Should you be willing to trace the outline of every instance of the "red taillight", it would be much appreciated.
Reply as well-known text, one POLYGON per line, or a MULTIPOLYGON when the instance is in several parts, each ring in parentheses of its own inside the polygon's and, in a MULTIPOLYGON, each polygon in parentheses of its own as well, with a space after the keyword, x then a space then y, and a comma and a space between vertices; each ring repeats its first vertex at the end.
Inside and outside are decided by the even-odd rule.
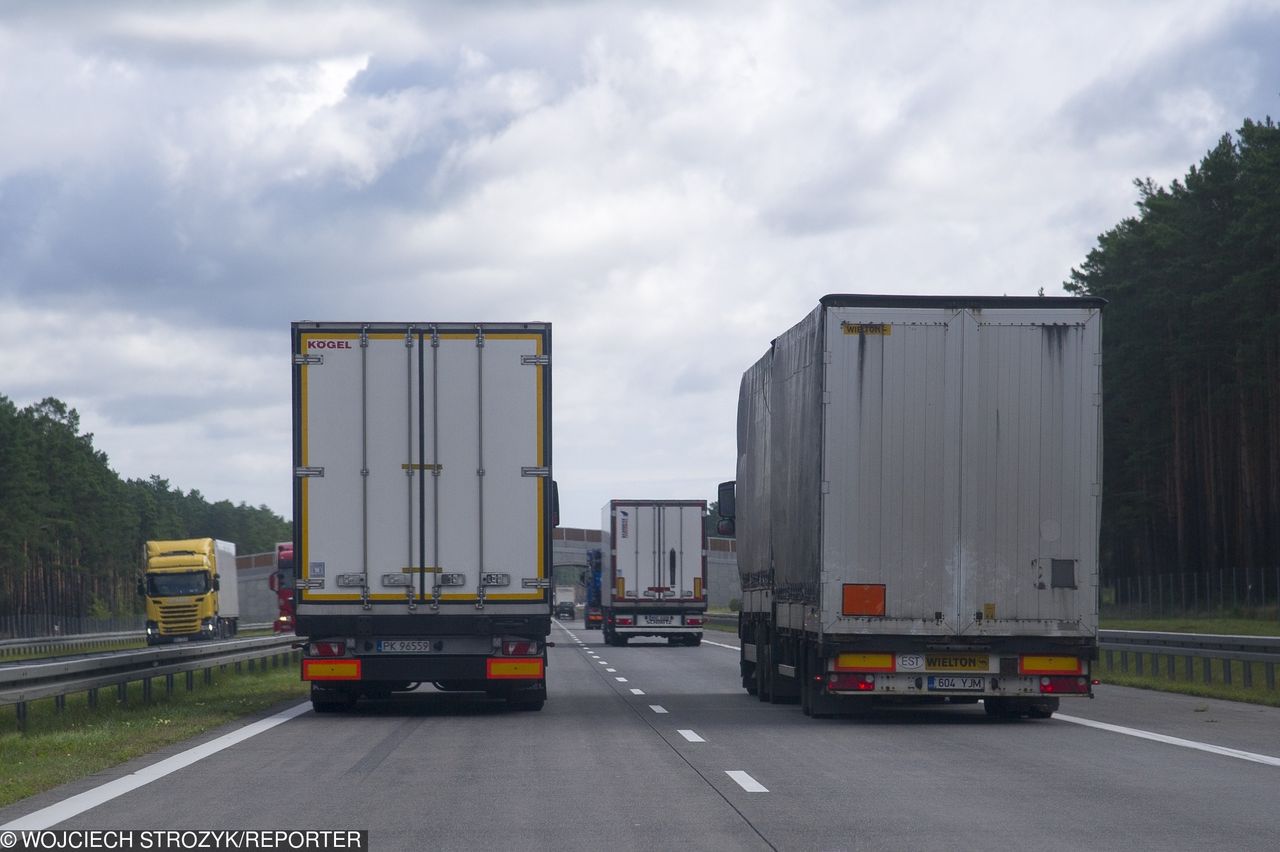
POLYGON ((504 656, 533 656, 539 654, 541 650, 540 643, 536 640, 516 638, 503 638, 496 649, 504 656))
POLYGON ((828 688, 835 691, 873 691, 875 687, 875 675, 868 673, 855 673, 840 672, 828 674, 828 688))
POLYGON ((343 656, 346 651, 346 644, 342 641, 321 641, 309 643, 307 650, 308 656, 321 657, 332 657, 343 656))
POLYGON ((703 623, 703 618, 699 616, 686 616, 685 621, 686 625, 691 626, 701 626, 703 623))
POLYGON ((616 624, 620 626, 633 626, 633 618, 629 616, 616 616, 616 624))
POLYGON ((1089 693, 1089 679, 1084 677, 1066 676, 1041 676, 1039 686, 1040 692, 1046 694, 1078 694, 1089 693))

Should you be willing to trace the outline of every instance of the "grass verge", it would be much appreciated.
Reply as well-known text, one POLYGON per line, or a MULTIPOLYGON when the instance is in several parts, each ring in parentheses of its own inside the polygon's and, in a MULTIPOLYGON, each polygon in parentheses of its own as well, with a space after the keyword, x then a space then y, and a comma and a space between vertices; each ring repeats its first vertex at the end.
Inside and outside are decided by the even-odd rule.
POLYGON ((18 731, 14 707, 0 708, 7 713, 0 739, 0 807, 194 736, 288 699, 305 700, 308 686, 300 681, 296 663, 237 674, 232 666, 213 669, 213 683, 207 686, 197 674, 194 691, 187 692, 182 678, 178 676, 173 694, 166 697, 164 677, 152 679, 152 703, 143 704, 142 682, 130 684, 127 703, 118 703, 115 689, 100 689, 97 709, 89 707, 87 694, 68 695, 64 711, 56 712, 52 698, 30 704, 26 732, 18 731))
POLYGON ((1184 694, 1194 696, 1280 707, 1280 690, 1266 688, 1264 664, 1259 662, 1231 661, 1231 685, 1224 682, 1224 661, 1191 658, 1191 670, 1188 676, 1185 657, 1174 657, 1171 678, 1168 656, 1162 655, 1127 653, 1122 664, 1121 652, 1112 652, 1112 667, 1107 669, 1106 662, 1107 655, 1104 650, 1093 671, 1093 676, 1102 682, 1108 684, 1184 694), (1245 666, 1251 666, 1252 687, 1245 687, 1245 666), (1204 682, 1206 664, 1211 666, 1212 683, 1204 682), (1137 672, 1140 664, 1143 672, 1137 672))

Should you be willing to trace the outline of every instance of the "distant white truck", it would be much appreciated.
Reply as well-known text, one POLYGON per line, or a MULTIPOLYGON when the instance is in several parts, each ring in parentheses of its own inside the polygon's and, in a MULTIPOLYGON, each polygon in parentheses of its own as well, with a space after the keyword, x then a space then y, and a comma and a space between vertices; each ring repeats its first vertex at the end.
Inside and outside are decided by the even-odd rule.
POLYGON ((557 619, 573 620, 576 615, 575 597, 576 593, 576 585, 559 585, 555 586, 554 605, 554 614, 557 619))
POLYGON ((1105 301, 1094 298, 871 296, 833 295, 780 337, 743 377, 739 396, 737 480, 720 486, 719 511, 733 520, 743 597, 739 623, 741 683, 763 701, 799 699, 806 713, 820 716, 856 709, 868 700, 982 702, 989 715, 1050 716, 1062 697, 1091 697, 1091 664, 1097 658, 1098 544, 1101 492, 1101 314, 1105 301))
POLYGON ((601 590, 604 639, 608 645, 623 645, 632 637, 650 636, 667 639, 670 644, 700 644, 706 608, 706 539, 703 523, 707 502, 699 500, 612 500, 602 508, 602 532, 604 563, 601 590))
POLYGON ((294 322, 292 328, 296 633, 306 641, 301 670, 317 712, 350 708, 360 696, 379 697, 428 682, 443 690, 481 691, 521 709, 541 709, 546 696, 546 643, 551 617, 552 533, 557 507, 551 472, 551 327, 545 323, 398 323, 294 322))

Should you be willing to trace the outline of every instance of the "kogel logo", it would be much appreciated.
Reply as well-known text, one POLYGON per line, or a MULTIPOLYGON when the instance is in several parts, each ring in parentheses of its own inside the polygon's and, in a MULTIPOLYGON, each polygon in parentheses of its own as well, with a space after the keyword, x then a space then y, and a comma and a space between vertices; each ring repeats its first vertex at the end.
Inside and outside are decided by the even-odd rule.
POLYGON ((351 341, 346 340, 313 340, 308 340, 308 349, 352 349, 351 341))

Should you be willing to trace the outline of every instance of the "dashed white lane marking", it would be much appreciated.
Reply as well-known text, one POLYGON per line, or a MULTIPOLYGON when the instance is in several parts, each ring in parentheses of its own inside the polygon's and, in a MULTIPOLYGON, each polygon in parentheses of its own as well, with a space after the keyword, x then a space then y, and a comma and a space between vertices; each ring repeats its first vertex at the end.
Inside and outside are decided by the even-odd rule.
POLYGON ((637 688, 631 688, 630 691, 633 695, 643 695, 646 693, 642 690, 637 688))
POLYGON ((705 739, 692 730, 681 729, 676 731, 686 740, 691 743, 698 743, 705 742, 705 739))
POLYGON ((119 778, 14 820, 0 827, 0 830, 40 830, 47 829, 86 811, 195 763, 202 759, 266 731, 310 710, 312 704, 308 701, 155 763, 127 776, 119 778))
POLYGON ((750 775, 744 771, 738 770, 726 770, 726 774, 747 792, 769 792, 768 789, 757 781, 750 775))
POLYGON ((737 651, 741 650, 739 646, 734 646, 708 640, 704 638, 702 644, 706 644, 737 651))
POLYGON ((617 670, 614 668, 606 668, 606 672, 611 673, 616 673, 617 670))
POLYGON ((597 662, 602 665, 608 666, 606 665, 608 665, 607 661, 599 660, 597 662))
POLYGON ((614 678, 616 681, 624 683, 628 682, 628 679, 626 677, 618 676, 614 678))
POLYGON ((668 712, 665 708, 660 705, 649 705, 650 709, 654 712, 658 714, 667 714, 668 712))
POLYGON ((1158 742, 1263 764, 1280 767, 1280 758, 1276 757, 1229 748, 1101 722, 1062 714, 1056 712, 1053 718, 1071 723, 1158 742))

